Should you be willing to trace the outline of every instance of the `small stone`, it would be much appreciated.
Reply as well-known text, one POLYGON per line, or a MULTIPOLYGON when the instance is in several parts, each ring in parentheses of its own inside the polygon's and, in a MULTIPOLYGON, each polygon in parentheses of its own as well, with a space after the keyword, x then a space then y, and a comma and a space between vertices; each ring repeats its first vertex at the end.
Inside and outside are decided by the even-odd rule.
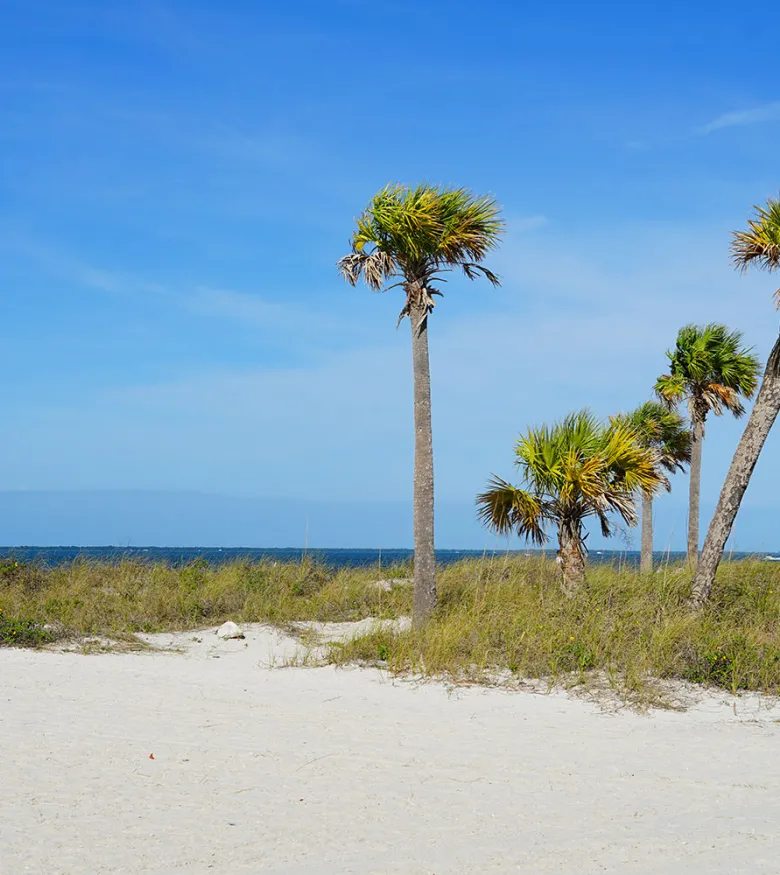
POLYGON ((215 633, 218 637, 224 640, 233 639, 242 639, 245 637, 243 632, 238 625, 231 621, 226 621, 223 625, 218 628, 215 633))
POLYGON ((388 592, 397 587, 411 586, 414 580, 407 578, 392 578, 373 581, 371 585, 378 589, 388 592))

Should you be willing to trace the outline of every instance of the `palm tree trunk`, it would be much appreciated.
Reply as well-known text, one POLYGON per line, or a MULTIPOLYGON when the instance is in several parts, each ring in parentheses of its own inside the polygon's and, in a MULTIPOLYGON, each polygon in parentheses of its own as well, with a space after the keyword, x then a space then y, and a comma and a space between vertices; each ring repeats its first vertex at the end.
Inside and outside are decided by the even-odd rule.
POLYGON ((698 560, 701 476, 702 454, 702 447, 704 436, 704 419, 694 406, 692 414, 692 438, 689 492, 689 510, 687 548, 687 560, 690 566, 695 567, 698 560))
POLYGON ((644 574, 653 572, 653 498, 643 493, 642 498, 641 546, 640 572, 644 574))
POLYGON ((562 576, 562 587, 565 595, 573 596, 585 579, 585 569, 584 548, 578 528, 564 523, 559 527, 559 557, 562 576))
POLYGON ((414 540, 414 580, 413 622, 417 627, 424 622, 436 606, 437 598, 435 575, 434 530, 434 491, 430 376, 427 324, 427 311, 420 307, 413 307, 409 315, 412 328, 413 376, 414 382, 414 421, 415 433, 413 522, 414 540))
POLYGON ((699 566, 693 584, 693 604, 700 607, 708 600, 718 567, 735 519, 759 456, 768 435, 780 411, 780 336, 770 354, 760 389, 746 426, 738 445, 719 497, 718 504, 708 530, 699 566))

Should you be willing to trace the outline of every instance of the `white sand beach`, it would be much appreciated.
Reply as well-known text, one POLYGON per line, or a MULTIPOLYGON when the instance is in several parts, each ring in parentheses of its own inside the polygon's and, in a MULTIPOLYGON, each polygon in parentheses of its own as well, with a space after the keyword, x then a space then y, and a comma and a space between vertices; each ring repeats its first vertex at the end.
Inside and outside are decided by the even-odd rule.
POLYGON ((376 669, 274 668, 297 642, 264 627, 251 627, 245 641, 218 641, 212 631, 155 637, 158 645, 185 644, 185 651, 91 655, 5 649, 0 652, 0 873, 51 875, 270 873, 277 875, 516 873, 613 873, 617 875, 775 875, 780 869, 780 710, 770 699, 705 694, 687 712, 611 712, 560 691, 550 695, 394 681, 376 669))

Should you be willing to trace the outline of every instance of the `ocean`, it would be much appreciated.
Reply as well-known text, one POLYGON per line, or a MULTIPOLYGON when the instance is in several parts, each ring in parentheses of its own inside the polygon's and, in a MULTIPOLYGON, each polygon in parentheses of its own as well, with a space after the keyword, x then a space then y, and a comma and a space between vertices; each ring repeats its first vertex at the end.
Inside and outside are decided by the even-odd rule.
MULTIPOLYGON (((58 565, 70 562, 80 557, 109 562, 129 559, 182 565, 198 560, 216 564, 244 559, 254 561, 262 559, 281 562, 297 562, 306 556, 333 568, 383 565, 387 566, 408 563, 413 557, 412 549, 308 549, 294 548, 122 547, 111 546, 95 547, 62 546, 58 547, 0 547, 0 556, 11 557, 17 561, 36 562, 48 565, 58 565)), ((466 559, 512 556, 555 556, 555 550, 542 550, 481 551, 477 550, 436 550, 437 563, 445 565, 466 559)), ((589 552, 589 562, 600 564, 621 564, 639 566, 639 551, 607 551, 589 552)), ((684 552, 655 552, 654 559, 658 562, 684 560, 684 552)), ((764 559, 780 555, 758 552, 728 554, 728 558, 737 560, 751 558, 764 559)))

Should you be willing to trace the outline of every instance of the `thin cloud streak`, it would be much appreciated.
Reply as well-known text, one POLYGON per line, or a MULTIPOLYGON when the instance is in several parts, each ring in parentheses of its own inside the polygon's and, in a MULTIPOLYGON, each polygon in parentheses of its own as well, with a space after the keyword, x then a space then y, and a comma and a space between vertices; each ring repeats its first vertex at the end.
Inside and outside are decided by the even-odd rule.
POLYGON ((305 344, 310 351, 331 346, 337 342, 355 342, 366 332, 358 316, 352 318, 343 314, 333 314, 325 310, 274 301, 253 293, 200 286, 193 293, 177 295, 177 302, 192 313, 211 319, 220 318, 271 333, 277 338, 284 338, 284 343, 295 345, 305 344))
POLYGON ((158 296, 168 296, 172 294, 166 287, 154 282, 143 281, 113 269, 106 269, 87 263, 56 246, 28 238, 16 237, 0 238, 0 252, 34 262, 40 268, 53 277, 117 296, 136 296, 140 294, 150 294, 158 296))
POLYGON ((706 124, 695 129, 694 134, 700 136, 705 136, 725 129, 775 121, 780 121, 780 100, 748 109, 729 112, 715 118, 706 124))
POLYGON ((780 101, 773 101, 747 109, 731 111, 717 116, 706 123, 686 131, 679 131, 668 136, 648 140, 634 139, 626 141, 623 145, 625 149, 635 152, 647 151, 681 144, 700 137, 706 137, 721 131, 730 129, 780 121, 780 101))
MULTIPOLYGON (((134 299, 139 307, 150 308, 162 300, 184 313, 205 321, 216 319, 257 330, 266 344, 277 343, 292 348, 303 346, 310 354, 332 348, 341 343, 356 343, 366 333, 360 314, 367 303, 348 311, 333 311, 332 302, 320 308, 275 300, 259 292, 249 292, 184 282, 179 286, 171 286, 115 268, 108 269, 85 261, 78 256, 44 242, 16 237, 0 239, 0 253, 32 260, 50 276, 86 289, 121 298, 134 299)), ((306 299, 305 294, 296 291, 296 299, 306 299)))

